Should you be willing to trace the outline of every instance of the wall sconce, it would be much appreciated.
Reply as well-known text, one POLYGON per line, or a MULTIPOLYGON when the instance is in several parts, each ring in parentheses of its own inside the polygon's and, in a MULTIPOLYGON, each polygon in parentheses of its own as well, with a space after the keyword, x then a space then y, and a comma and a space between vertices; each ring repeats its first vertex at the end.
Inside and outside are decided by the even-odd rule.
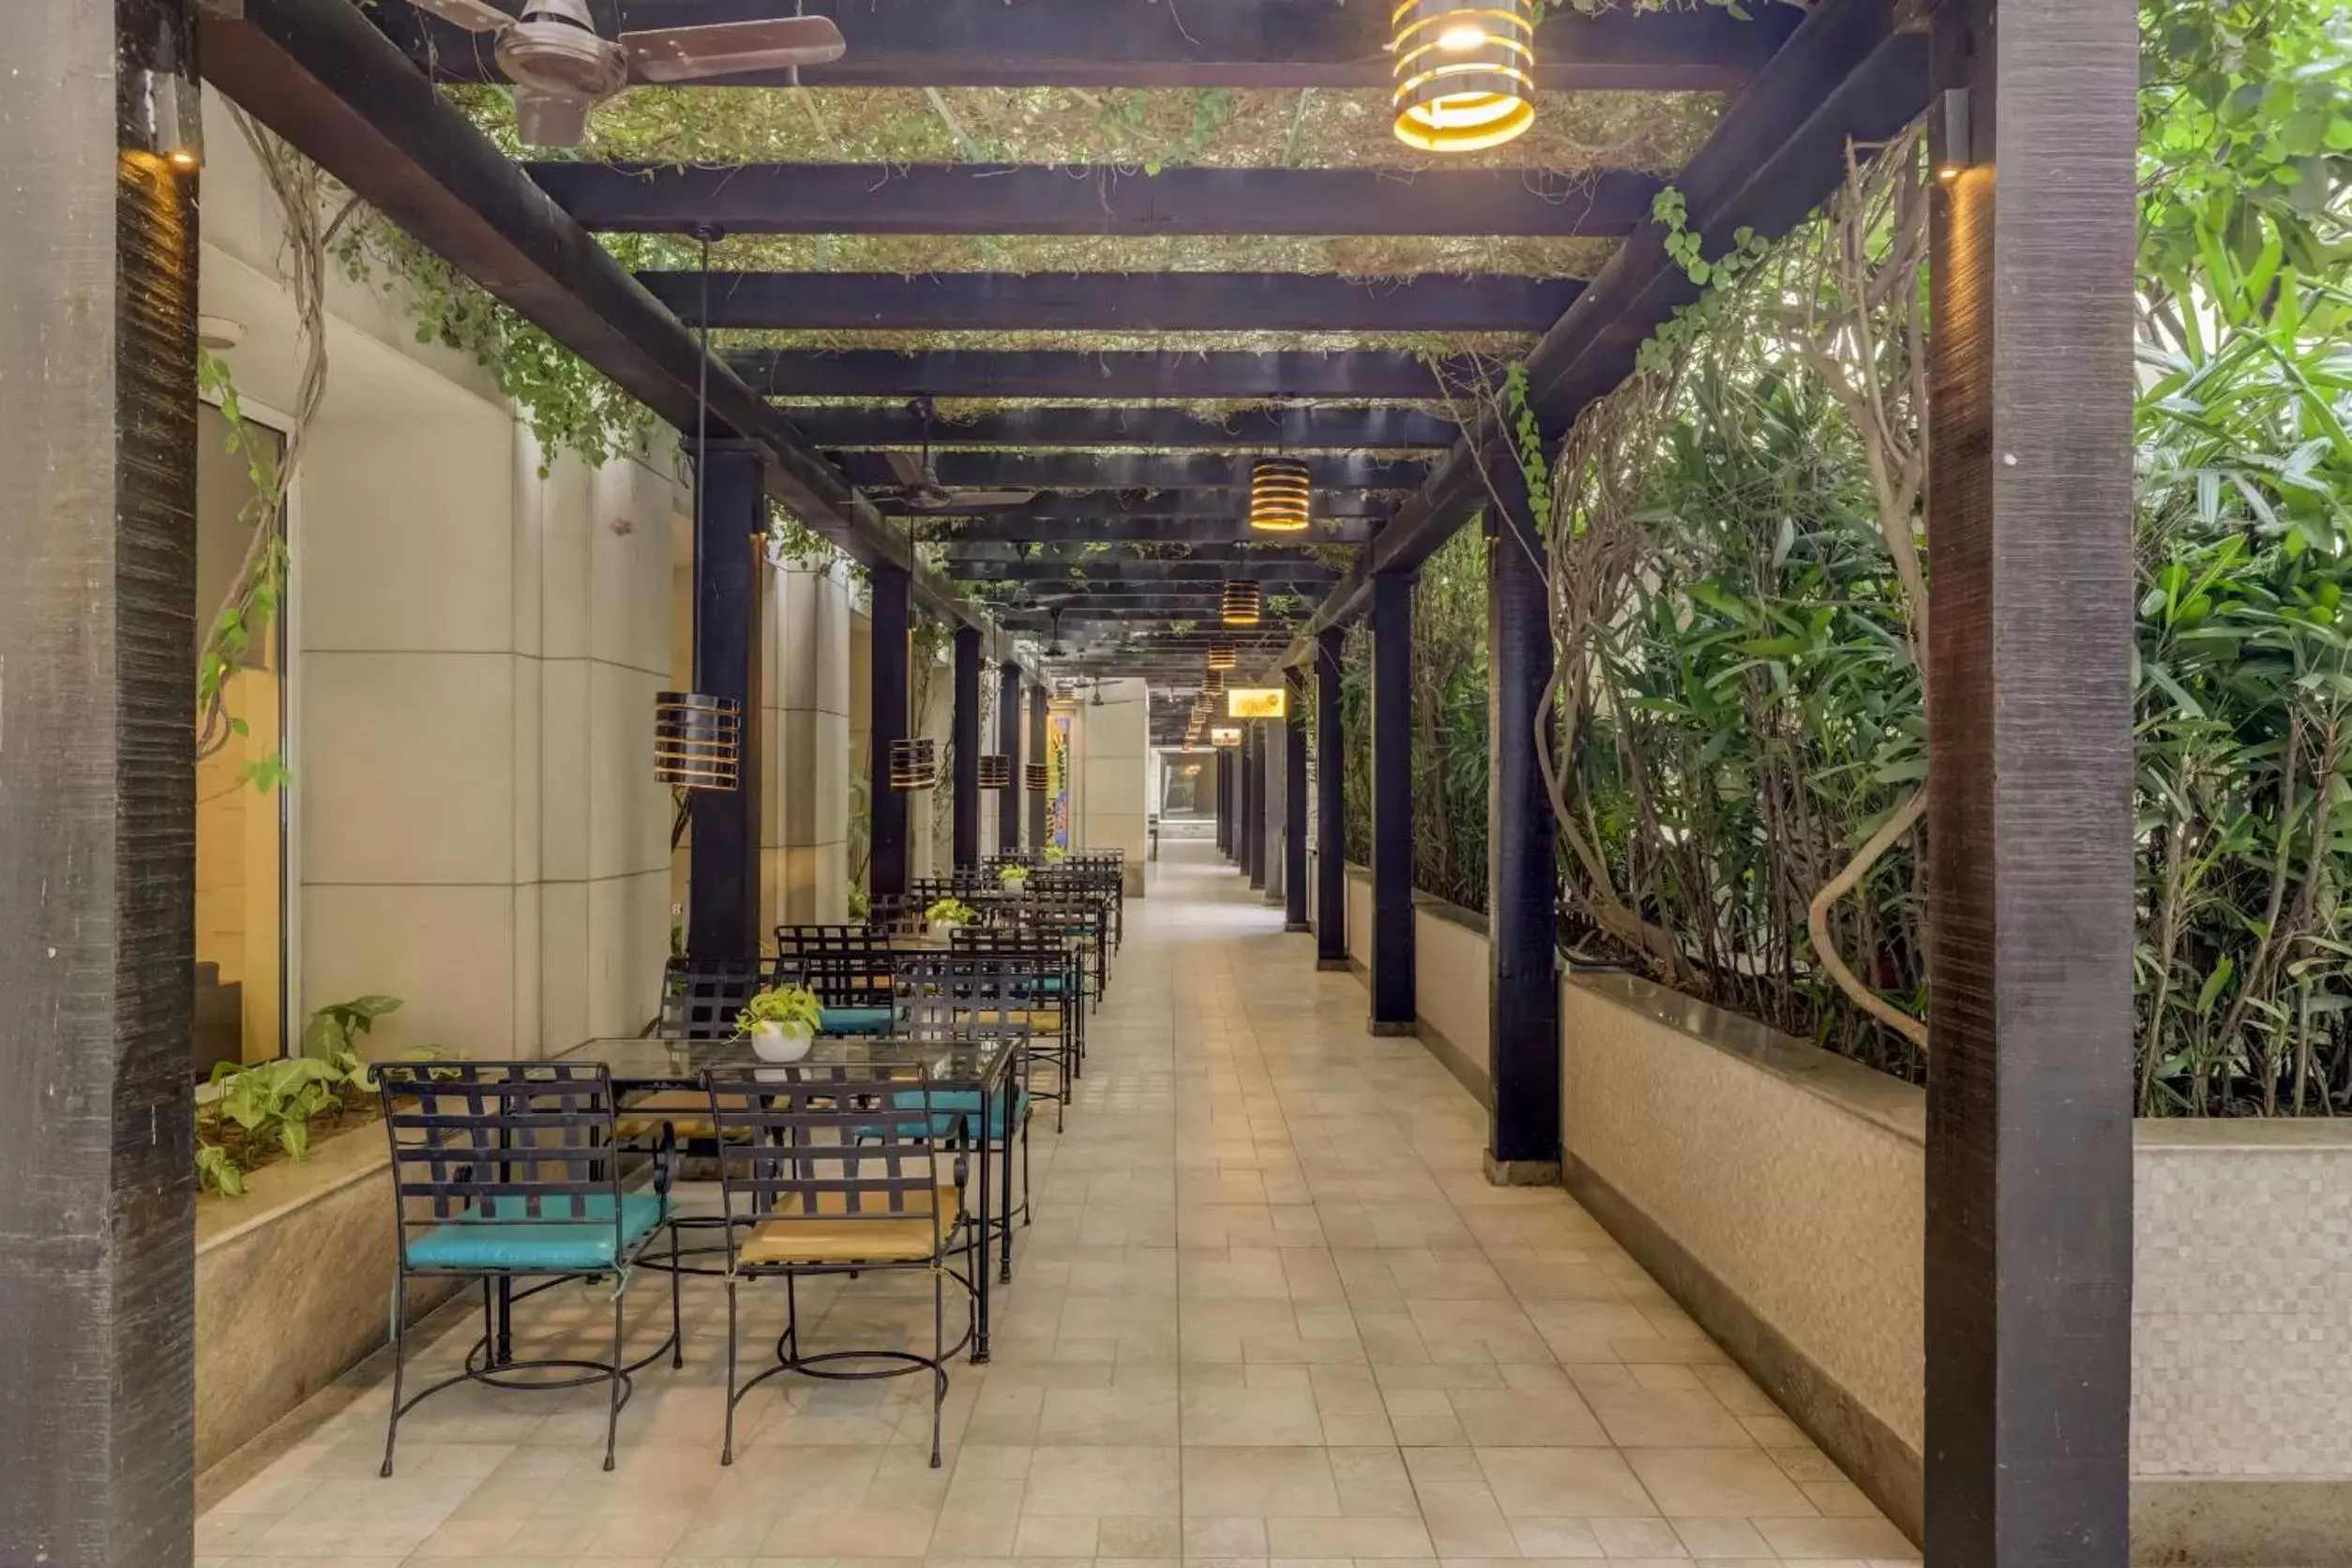
POLYGON ((1254 626, 1259 624, 1263 615, 1264 598, 1261 583, 1252 580, 1235 580, 1225 583, 1222 596, 1221 618, 1224 625, 1234 626, 1254 626))
POLYGON ((148 149, 178 172, 195 172, 203 162, 203 133, 200 86, 196 82, 169 71, 151 69, 137 72, 136 86, 148 149))
POLYGON ((656 697, 655 761, 657 780, 671 787, 688 790, 732 791, 738 787, 741 746, 741 710, 737 700, 687 692, 663 691, 656 697))
POLYGON ((893 791, 907 792, 935 789, 938 779, 935 739, 929 737, 893 740, 890 744, 889 761, 889 783, 893 791))
POLYGON ((1311 471, 1304 461, 1288 458, 1262 459, 1252 466, 1248 525, 1257 532, 1298 532, 1308 528, 1311 516, 1311 471))
POLYGON ((1524 133, 1533 124, 1536 0, 1398 0, 1392 10, 1393 98, 1395 136, 1410 146, 1432 152, 1467 152, 1500 145, 1524 133))
POLYGON ((1031 792, 1045 793, 1050 789, 1049 764, 1043 762, 1033 762, 1025 765, 1024 772, 1027 788, 1031 792))
POLYGON ((1002 754, 986 754, 977 759, 978 786, 985 790, 1003 790, 1011 787, 1012 764, 1009 757, 1002 754))
POLYGON ((1947 184, 1956 181, 1963 171, 1974 163, 1969 93, 1967 88, 1952 88, 1941 92, 1938 109, 1940 119, 1940 144, 1935 171, 1938 181, 1947 184))

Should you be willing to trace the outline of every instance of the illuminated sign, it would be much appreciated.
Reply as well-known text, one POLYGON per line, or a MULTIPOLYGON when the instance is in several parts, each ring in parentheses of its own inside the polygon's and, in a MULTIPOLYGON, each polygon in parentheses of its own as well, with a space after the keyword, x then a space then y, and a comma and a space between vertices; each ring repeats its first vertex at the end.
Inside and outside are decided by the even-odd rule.
POLYGON ((1242 730, 1236 726, 1218 726, 1212 728, 1210 734, 1213 745, 1222 747, 1239 746, 1242 738, 1242 730))
POLYGON ((1283 686, 1259 688, 1228 687, 1228 716, 1239 719, 1281 719, 1287 717, 1287 691, 1283 686))

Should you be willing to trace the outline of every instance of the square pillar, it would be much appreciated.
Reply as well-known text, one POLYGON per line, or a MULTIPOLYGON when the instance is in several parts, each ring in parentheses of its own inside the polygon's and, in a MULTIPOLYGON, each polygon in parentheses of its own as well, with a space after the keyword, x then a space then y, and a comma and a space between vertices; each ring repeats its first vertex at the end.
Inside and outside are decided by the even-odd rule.
MULTIPOLYGON (((1041 684, 1030 687, 1029 707, 1029 743, 1028 764, 1045 765, 1050 761, 1048 735, 1048 697, 1046 687, 1041 684)), ((1028 790, 1026 771, 1020 776, 1021 787, 1027 792, 1030 826, 1029 844, 1033 852, 1042 854, 1048 842, 1048 792, 1041 790, 1028 790)))
POLYGON ((0 535, 9 574, 0 592, 0 674, 5 674, 0 842, 0 1046, 13 1091, 0 1100, 0 1135, 12 1172, 0 1188, 0 1319, 9 1339, 0 1382, 9 1418, 0 1435, 0 1561, 68 1568, 186 1568, 192 1559, 193 1026, 197 174, 157 156, 141 74, 152 69, 195 91, 190 21, 180 0, 14 8, 0 133, 0 471, 10 482, 0 535))
POLYGON ((1025 787, 1021 708, 1022 672, 1018 663, 1005 660, 1000 667, 997 710, 998 729, 997 748, 1007 760, 1010 772, 1009 784, 998 793, 998 850, 1001 854, 1017 854, 1021 849, 1021 805, 1025 787))
POLYGON ((1499 446, 1486 454, 1484 466, 1502 505, 1488 509, 1487 565, 1488 727, 1489 1041, 1490 1114, 1486 1163, 1490 1178, 1506 1184, 1557 1181, 1560 1161, 1561 1050, 1555 951, 1556 823, 1540 769, 1536 724, 1551 729, 1542 702, 1553 668, 1545 550, 1515 452, 1499 446))
POLYGON ((692 834, 689 861, 687 945, 690 956, 707 958, 750 958, 760 955, 762 775, 764 724, 761 614, 765 596, 767 520, 762 449, 732 442, 710 444, 696 479, 693 649, 696 687, 701 693, 734 700, 741 707, 743 732, 738 787, 731 791, 699 790, 691 794, 692 834))
POLYGON ((1412 897, 1414 814, 1411 779, 1410 620, 1412 578, 1387 574, 1372 580, 1372 893, 1369 1028, 1374 1034, 1410 1034, 1416 1028, 1415 936, 1412 897))
POLYGON ((1262 720, 1244 720, 1244 747, 1248 756, 1253 783, 1253 797, 1250 822, 1251 837, 1248 873, 1250 888, 1261 891, 1267 886, 1270 840, 1272 791, 1267 741, 1267 727, 1262 720))
POLYGON ((909 737, 910 670, 912 628, 911 578, 906 570, 879 565, 870 570, 871 624, 869 756, 870 893, 873 899, 904 896, 909 886, 909 795, 890 787, 890 755, 893 743, 909 737))
POLYGON ((1334 626, 1318 633, 1315 657, 1316 701, 1316 827, 1317 848, 1315 914, 1318 969, 1345 970, 1349 966, 1347 941, 1346 825, 1344 793, 1345 753, 1342 683, 1344 631, 1334 626))
POLYGON ((1955 171, 1932 194, 1927 521, 1935 556, 1926 662, 1930 759, 1926 823, 1930 1003, 1925 1162, 1924 1558, 1940 1568, 2125 1568, 2128 1541, 2133 1247, 2133 428, 2137 36, 2135 8, 2120 0, 1956 0, 1931 11, 1931 105, 1965 90, 1968 146, 1950 144, 1951 115, 1930 113, 1935 167, 1955 171))
POLYGON ((980 798, 978 762, 981 747, 981 634, 975 626, 957 626, 953 635, 951 739, 953 789, 951 865, 954 869, 976 868, 979 861, 980 798))
POLYGON ((1305 672, 1294 665, 1284 671, 1287 717, 1282 731, 1284 782, 1283 889, 1286 931, 1302 932, 1308 930, 1306 859, 1307 818, 1306 738, 1304 712, 1305 672))

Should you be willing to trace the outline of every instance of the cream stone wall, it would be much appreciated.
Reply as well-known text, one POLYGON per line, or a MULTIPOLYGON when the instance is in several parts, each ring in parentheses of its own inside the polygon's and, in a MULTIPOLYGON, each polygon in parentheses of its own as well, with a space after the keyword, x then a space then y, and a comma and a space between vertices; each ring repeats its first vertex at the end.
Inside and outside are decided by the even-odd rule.
POLYGON ((1483 1080, 1486 1076, 1489 1049, 1490 981, 1487 940, 1476 914, 1424 897, 1416 899, 1415 923, 1416 1010, 1424 1025, 1440 1033, 1483 1080))
POLYGON ((1074 847, 1085 850, 1120 850, 1124 852, 1129 896, 1141 896, 1147 843, 1145 776, 1150 758, 1148 686, 1139 679, 1105 680, 1074 704, 1072 818, 1074 847))
POLYGON ((762 684, 766 716, 762 865, 763 928, 780 923, 841 923, 847 916, 850 788, 845 760, 851 749, 851 606, 846 569, 837 565, 809 570, 788 565, 773 572, 764 630, 769 660, 762 684))

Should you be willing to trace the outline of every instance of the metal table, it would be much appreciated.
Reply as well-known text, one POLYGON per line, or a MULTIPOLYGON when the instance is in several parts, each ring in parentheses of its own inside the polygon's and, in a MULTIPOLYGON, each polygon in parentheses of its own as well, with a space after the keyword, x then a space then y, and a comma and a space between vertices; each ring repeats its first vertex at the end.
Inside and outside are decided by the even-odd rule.
MULTIPOLYGON (((1011 1280, 1014 1091, 1025 1044, 1006 1038, 962 1041, 927 1041, 878 1035, 846 1036, 820 1035, 800 1064, 876 1069, 922 1069, 936 1091, 977 1093, 979 1099, 979 1180, 980 1266, 974 1280, 976 1319, 971 1361, 984 1364, 989 1357, 989 1272, 987 1267, 988 1229, 996 1229, 999 1243, 999 1281, 1011 1280), (991 1222, 991 1180, 986 1141, 1003 1108, 995 1216, 991 1222)), ((593 1039, 550 1060, 567 1063, 601 1063, 609 1069, 618 1101, 658 1092, 700 1089, 703 1073, 709 1069, 766 1066, 746 1038, 701 1040, 632 1036, 593 1039)))

